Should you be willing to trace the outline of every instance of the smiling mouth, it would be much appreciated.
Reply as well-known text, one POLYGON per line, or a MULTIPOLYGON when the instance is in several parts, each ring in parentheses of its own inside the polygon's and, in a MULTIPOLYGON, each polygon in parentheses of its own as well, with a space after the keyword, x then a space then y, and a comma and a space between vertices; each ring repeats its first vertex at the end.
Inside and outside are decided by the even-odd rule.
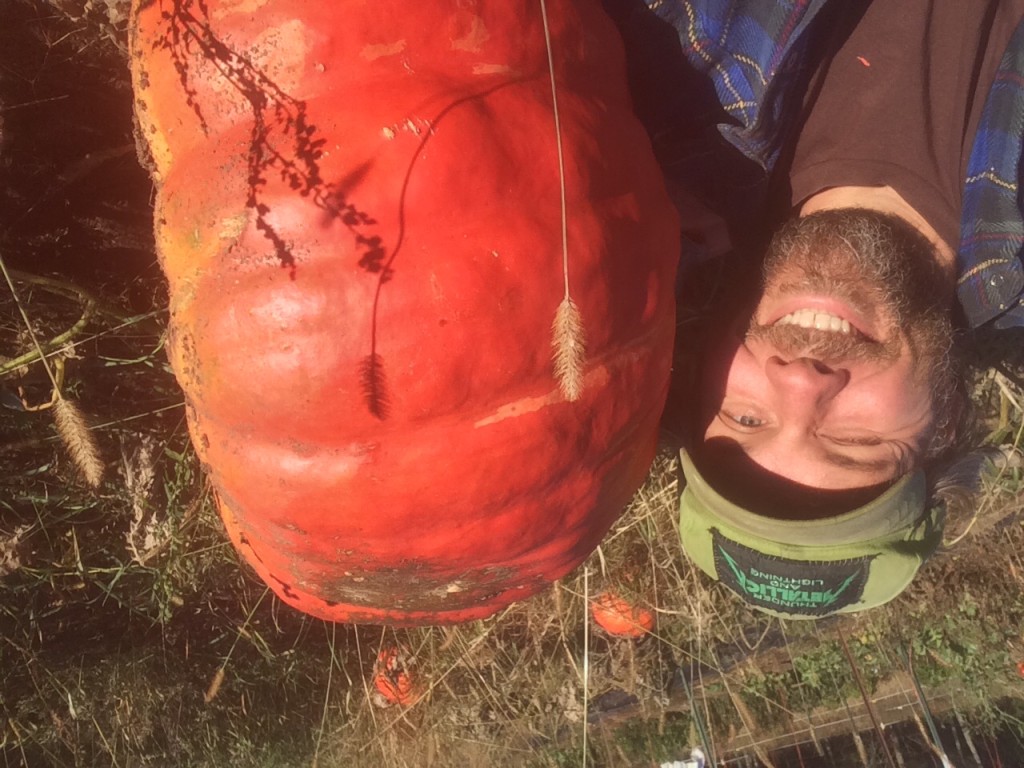
POLYGON ((876 338, 847 318, 818 308, 802 308, 793 311, 770 323, 769 327, 782 327, 796 328, 832 334, 838 337, 846 336, 861 342, 882 343, 880 339, 876 338))
POLYGON ((848 320, 839 316, 813 309, 808 308, 799 310, 785 315, 772 325, 777 326, 793 325, 803 328, 813 328, 817 330, 835 332, 848 335, 857 332, 848 320))
POLYGON ((803 307, 795 310, 770 323, 763 325, 753 322, 744 335, 745 342, 766 342, 785 355, 814 357, 831 364, 847 363, 858 360, 890 360, 899 352, 893 345, 877 340, 866 334, 849 319, 815 307, 803 307))

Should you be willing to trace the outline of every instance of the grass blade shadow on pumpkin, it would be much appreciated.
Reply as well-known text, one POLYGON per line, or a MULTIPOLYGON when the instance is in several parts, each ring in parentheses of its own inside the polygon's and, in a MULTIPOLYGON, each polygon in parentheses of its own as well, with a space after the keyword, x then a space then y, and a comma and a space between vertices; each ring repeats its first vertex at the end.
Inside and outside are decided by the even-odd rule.
POLYGON ((203 0, 172 0, 172 10, 162 12, 167 32, 153 46, 169 52, 188 103, 206 133, 207 128, 191 78, 188 56, 193 45, 246 100, 253 119, 248 148, 248 208, 256 212, 255 227, 269 241, 279 262, 294 281, 298 267, 289 242, 277 231, 267 216, 272 211, 262 198, 269 172, 277 172, 299 196, 311 198, 325 213, 325 224, 334 219, 343 223, 353 237, 359 257, 358 266, 377 277, 372 312, 369 354, 360 363, 360 377, 365 405, 374 418, 385 420, 389 414, 390 398, 383 358, 377 353, 378 313, 383 286, 394 278, 394 265, 404 241, 406 228, 405 201, 412 174, 439 123, 456 108, 483 99, 497 91, 528 79, 519 76, 450 102, 425 122, 428 126, 409 164, 398 195, 398 230, 396 242, 390 249, 373 229, 378 220, 346 198, 347 189, 356 186, 373 165, 370 160, 350 172, 340 183, 324 182, 319 165, 326 139, 319 135, 316 126, 308 122, 306 103, 289 95, 247 57, 231 48, 213 32, 208 21, 208 10, 203 0), (275 132, 287 137, 292 145, 286 152, 276 148, 273 139, 275 132))
POLYGON ((268 173, 275 172, 296 192, 344 223, 362 249, 369 272, 380 262, 374 255, 379 249, 379 239, 363 231, 377 223, 373 217, 348 201, 337 187, 322 180, 319 162, 326 139, 318 136, 316 126, 308 122, 306 103, 287 94, 246 56, 234 50, 217 36, 208 24, 206 4, 200 0, 173 0, 172 10, 162 11, 166 32, 153 46, 166 50, 172 59, 189 106, 193 109, 204 131, 209 130, 197 100, 189 63, 191 49, 194 45, 247 102, 253 119, 248 148, 248 207, 256 213, 255 226, 273 246, 275 255, 295 279, 296 263, 290 245, 276 230, 267 217, 271 209, 262 199, 268 173), (276 132, 292 144, 286 151, 278 150, 273 139, 276 132))
POLYGON ((371 328, 371 354, 361 363, 361 378, 365 400, 371 413, 380 420, 386 419, 388 414, 389 398, 382 357, 377 352, 377 342, 379 307, 383 286, 391 280, 394 274, 394 264, 405 240, 406 220, 405 216, 407 193, 417 162, 422 156, 439 123, 456 108, 482 99, 503 88, 522 82, 523 78, 515 78, 453 101, 426 122, 429 127, 425 132, 410 162, 402 182, 398 205, 398 232, 396 242, 386 261, 378 262, 379 266, 374 271, 378 273, 378 280, 373 302, 371 328))

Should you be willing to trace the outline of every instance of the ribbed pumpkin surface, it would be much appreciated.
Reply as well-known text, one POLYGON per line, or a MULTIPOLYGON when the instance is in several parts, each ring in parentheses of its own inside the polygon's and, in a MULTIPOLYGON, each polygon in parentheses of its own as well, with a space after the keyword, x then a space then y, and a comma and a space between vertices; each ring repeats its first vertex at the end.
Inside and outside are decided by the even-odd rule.
POLYGON ((140 129, 155 164, 157 244, 171 292, 170 360, 187 397, 190 432, 216 490, 226 528, 238 550, 284 601, 327 620, 405 624, 447 623, 484 617, 570 571, 594 548, 641 482, 652 458, 668 380, 674 324, 673 286, 678 247, 677 223, 646 138, 630 110, 620 41, 595 0, 552 1, 549 10, 565 162, 569 285, 586 330, 587 356, 581 398, 567 402, 552 372, 551 323, 564 292, 559 181, 550 75, 538 2, 217 0, 138 3, 132 37, 132 65, 140 129))

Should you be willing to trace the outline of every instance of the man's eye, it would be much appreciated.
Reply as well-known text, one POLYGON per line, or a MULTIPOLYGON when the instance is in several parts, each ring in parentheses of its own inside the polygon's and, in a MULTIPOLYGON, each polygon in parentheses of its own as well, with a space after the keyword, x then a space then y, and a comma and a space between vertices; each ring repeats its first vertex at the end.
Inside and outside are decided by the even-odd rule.
POLYGON ((734 414, 726 412, 722 412, 725 416, 739 425, 746 428, 756 428, 764 425, 765 421, 749 414, 734 414))

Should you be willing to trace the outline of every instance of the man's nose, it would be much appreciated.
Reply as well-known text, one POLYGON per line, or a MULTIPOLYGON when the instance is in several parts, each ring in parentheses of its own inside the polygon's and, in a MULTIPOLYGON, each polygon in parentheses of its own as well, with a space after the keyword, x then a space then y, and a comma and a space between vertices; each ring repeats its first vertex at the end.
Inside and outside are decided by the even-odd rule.
POLYGON ((793 405, 797 398, 807 405, 816 404, 833 398, 845 387, 849 380, 849 372, 842 369, 833 369, 818 360, 804 357, 787 360, 777 356, 772 356, 766 361, 765 368, 766 376, 784 400, 794 398, 793 405))

